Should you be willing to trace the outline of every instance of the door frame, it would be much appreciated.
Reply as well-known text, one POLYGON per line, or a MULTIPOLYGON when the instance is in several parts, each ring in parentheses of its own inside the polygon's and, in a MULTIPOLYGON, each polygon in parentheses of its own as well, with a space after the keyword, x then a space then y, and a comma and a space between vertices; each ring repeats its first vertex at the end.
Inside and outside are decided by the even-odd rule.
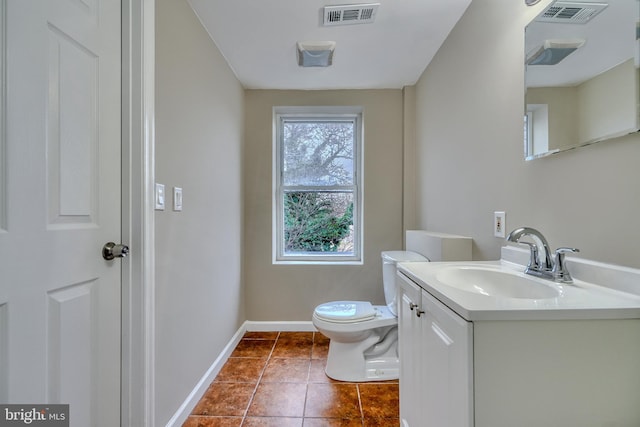
POLYGON ((155 179, 154 166, 154 99, 155 41, 155 0, 121 0, 122 9, 122 241, 131 247, 130 256, 122 263, 121 398, 121 427, 151 427, 155 425, 155 304, 154 285, 155 281, 154 220, 153 188, 155 179))

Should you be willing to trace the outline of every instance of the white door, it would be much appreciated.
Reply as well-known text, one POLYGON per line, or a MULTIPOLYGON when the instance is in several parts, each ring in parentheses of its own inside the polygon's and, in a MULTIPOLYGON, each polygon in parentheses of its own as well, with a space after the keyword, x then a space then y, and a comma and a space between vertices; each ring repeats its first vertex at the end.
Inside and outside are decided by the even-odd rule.
POLYGON ((120 304, 121 260, 106 261, 101 257, 102 246, 110 240, 120 244, 120 149, 120 2, 116 0, 1 0, 5 32, 5 89, 3 111, 4 124, 0 140, 0 402, 27 404, 56 403, 70 404, 70 426, 115 426, 120 424, 120 304))

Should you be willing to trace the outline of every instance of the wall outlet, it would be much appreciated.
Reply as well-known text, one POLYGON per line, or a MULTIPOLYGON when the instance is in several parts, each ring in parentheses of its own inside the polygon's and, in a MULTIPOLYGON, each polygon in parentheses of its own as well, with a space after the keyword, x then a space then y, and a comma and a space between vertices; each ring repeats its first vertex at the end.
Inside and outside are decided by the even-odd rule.
POLYGON ((505 212, 501 211, 495 211, 494 214, 494 236, 497 237, 503 238, 507 235, 505 233, 506 223, 506 216, 505 212))

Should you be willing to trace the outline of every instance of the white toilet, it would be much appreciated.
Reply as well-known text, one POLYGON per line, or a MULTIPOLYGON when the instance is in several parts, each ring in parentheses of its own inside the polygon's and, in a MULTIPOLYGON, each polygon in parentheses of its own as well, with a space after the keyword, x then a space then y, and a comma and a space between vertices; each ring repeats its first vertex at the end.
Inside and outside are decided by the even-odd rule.
POLYGON ((384 293, 387 305, 374 306, 370 302, 360 301, 334 301, 317 306, 313 315, 313 323, 318 330, 330 339, 330 344, 325 371, 328 376, 336 380, 356 382, 377 381, 395 379, 399 378, 399 361, 397 351, 397 312, 395 275, 397 262, 424 262, 429 260, 418 253, 407 251, 382 252, 384 293))
MULTIPOLYGON (((330 339, 329 351, 325 371, 328 376, 336 380, 354 382, 379 381, 399 379, 397 307, 396 262, 428 262, 427 257, 413 251, 382 251, 383 275, 383 282, 386 305, 374 305, 365 301, 334 301, 319 305, 315 308, 312 319, 314 325, 319 331, 330 339)), ((457 236, 448 236, 437 233, 433 235, 425 231, 413 230, 407 232, 407 249, 416 248, 433 260, 464 260, 471 259, 471 240, 455 242, 456 247, 461 244, 461 250, 456 249, 451 254, 441 250, 443 239, 468 239, 457 236), (418 245, 410 244, 417 239, 418 245), (409 233, 423 233, 412 234, 410 239, 409 233), (435 251, 431 247, 438 247, 435 251)))

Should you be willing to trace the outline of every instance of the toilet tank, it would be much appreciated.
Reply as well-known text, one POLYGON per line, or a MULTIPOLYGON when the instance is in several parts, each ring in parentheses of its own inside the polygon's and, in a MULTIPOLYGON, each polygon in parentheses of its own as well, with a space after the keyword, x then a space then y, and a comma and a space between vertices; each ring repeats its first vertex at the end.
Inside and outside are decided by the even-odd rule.
POLYGON ((396 264, 399 262, 421 262, 428 261, 427 258, 415 252, 409 251, 385 251, 381 253, 382 259, 384 293, 386 304, 389 309, 394 316, 397 316, 397 297, 396 274, 396 264))
POLYGON ((472 261, 472 238, 463 236, 424 230, 407 230, 405 235, 406 237, 406 250, 418 253, 428 258, 431 262, 468 261, 472 261))
POLYGON ((386 303, 390 311, 397 317, 396 263, 401 262, 448 261, 467 261, 472 260, 472 238, 463 236, 422 230, 406 230, 406 251, 388 251, 382 252, 383 275, 383 284, 386 303))

